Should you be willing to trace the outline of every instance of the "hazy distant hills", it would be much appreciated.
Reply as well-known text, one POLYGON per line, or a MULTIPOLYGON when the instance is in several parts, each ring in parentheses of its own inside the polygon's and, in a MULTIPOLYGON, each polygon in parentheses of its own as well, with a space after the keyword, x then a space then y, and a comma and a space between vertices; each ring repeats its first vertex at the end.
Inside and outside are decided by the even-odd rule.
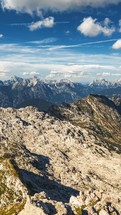
POLYGON ((80 83, 74 83, 70 81, 66 80, 54 81, 43 81, 35 77, 28 79, 23 79, 18 77, 14 77, 10 80, 4 81, 0 81, 0 106, 3 107, 20 107, 28 105, 32 105, 32 103, 36 104, 41 102, 44 100, 50 103, 60 104, 64 102, 65 103, 70 103, 87 96, 90 94, 99 94, 104 95, 110 98, 114 97, 121 95, 121 81, 119 81, 112 83, 104 79, 100 80, 93 81, 93 82, 87 85, 84 85, 80 83))

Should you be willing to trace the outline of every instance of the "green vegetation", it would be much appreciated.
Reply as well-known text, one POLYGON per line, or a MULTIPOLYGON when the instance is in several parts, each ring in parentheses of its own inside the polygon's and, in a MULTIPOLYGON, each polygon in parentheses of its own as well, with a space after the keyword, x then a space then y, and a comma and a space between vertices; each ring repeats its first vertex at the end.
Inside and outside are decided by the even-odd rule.
POLYGON ((80 209, 80 207, 76 208, 75 207, 76 215, 82 215, 83 213, 83 211, 86 206, 87 205, 82 205, 80 209))
POLYGON ((3 215, 12 215, 16 213, 18 214, 24 207, 26 202, 25 198, 21 203, 17 203, 13 206, 8 209, 7 207, 0 208, 0 214, 3 215))
MULTIPOLYGON (((1 157, 0 160, 1 167, 0 170, 0 206, 1 204, 0 211, 0 215, 12 215, 17 213, 18 214, 23 208, 26 202, 26 199, 22 197, 22 189, 21 191, 22 186, 20 184, 20 189, 16 187, 15 186, 16 181, 18 178, 18 174, 13 164, 13 160, 10 158, 1 157), (9 181, 6 180, 9 178, 9 181)), ((7 157, 9 157, 8 155, 7 157)))

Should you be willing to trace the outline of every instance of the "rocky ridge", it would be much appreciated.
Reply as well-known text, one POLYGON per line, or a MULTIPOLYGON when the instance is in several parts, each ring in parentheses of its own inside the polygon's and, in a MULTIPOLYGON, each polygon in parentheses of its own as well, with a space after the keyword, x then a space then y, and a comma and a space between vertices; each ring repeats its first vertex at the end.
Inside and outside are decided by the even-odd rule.
POLYGON ((105 97, 91 95, 85 99, 72 104, 59 107, 55 106, 51 108, 49 113, 39 112, 36 108, 28 107, 19 109, 7 108, 0 108, 0 141, 1 145, 0 150, 1 157, 0 178, 3 188, 0 193, 0 214, 5 215, 20 214, 18 215, 32 214, 65 215, 69 215, 73 214, 77 215, 86 214, 113 215, 121 213, 121 167, 121 152, 120 148, 121 144, 121 117, 114 103, 105 97), (10 189, 13 189, 12 194, 10 189))

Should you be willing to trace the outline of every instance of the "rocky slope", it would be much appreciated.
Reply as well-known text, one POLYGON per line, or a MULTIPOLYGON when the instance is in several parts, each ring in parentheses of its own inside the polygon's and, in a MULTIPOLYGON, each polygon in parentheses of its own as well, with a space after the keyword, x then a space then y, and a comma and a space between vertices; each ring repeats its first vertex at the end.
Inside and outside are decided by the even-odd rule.
POLYGON ((62 120, 70 121, 72 124, 80 127, 85 129, 89 132, 90 136, 91 134, 97 138, 97 137, 101 140, 101 144, 103 144, 110 149, 114 149, 120 152, 121 150, 121 120, 119 106, 115 106, 117 105, 111 100, 104 96, 92 95, 91 95, 86 98, 78 101, 72 104, 73 105, 68 105, 57 107, 59 106, 53 106, 50 111, 51 114, 56 116, 57 117, 62 120))
POLYGON ((22 215, 34 214, 41 215, 47 214, 52 215, 56 214, 61 215, 69 215, 73 214, 78 215, 86 214, 113 215, 121 213, 121 150, 121 117, 114 103, 105 97, 92 95, 85 99, 72 104, 59 107, 55 106, 51 108, 49 113, 39 112, 36 108, 28 107, 19 109, 7 108, 0 108, 0 152, 1 156, 0 171, 0 180, 2 184, 0 192, 0 214, 5 215, 17 214, 22 215))
POLYGON ((121 114, 121 94, 120 96, 116 96, 116 94, 112 99, 117 107, 119 113, 121 114))

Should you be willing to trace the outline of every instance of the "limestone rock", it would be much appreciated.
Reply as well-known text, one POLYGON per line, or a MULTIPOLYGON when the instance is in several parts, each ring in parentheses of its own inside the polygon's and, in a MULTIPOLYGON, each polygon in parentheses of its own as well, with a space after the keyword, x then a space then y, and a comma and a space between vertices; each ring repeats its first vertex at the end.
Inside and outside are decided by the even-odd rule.
POLYGON ((109 215, 106 211, 102 209, 99 213, 99 215, 109 215))
POLYGON ((24 213, 19 215, 32 214, 32 215, 47 214, 66 214, 68 215, 82 213, 97 213, 103 210, 107 213, 116 213, 117 210, 120 215, 121 195, 121 152, 121 117, 115 108, 114 103, 103 97, 91 96, 82 101, 79 101, 66 107, 62 106, 52 110, 48 113, 40 112, 35 108, 29 107, 19 109, 7 108, 0 108, 0 179, 1 185, 0 192, 0 212, 5 209, 7 211, 11 211, 11 205, 15 209, 13 213, 24 213))

